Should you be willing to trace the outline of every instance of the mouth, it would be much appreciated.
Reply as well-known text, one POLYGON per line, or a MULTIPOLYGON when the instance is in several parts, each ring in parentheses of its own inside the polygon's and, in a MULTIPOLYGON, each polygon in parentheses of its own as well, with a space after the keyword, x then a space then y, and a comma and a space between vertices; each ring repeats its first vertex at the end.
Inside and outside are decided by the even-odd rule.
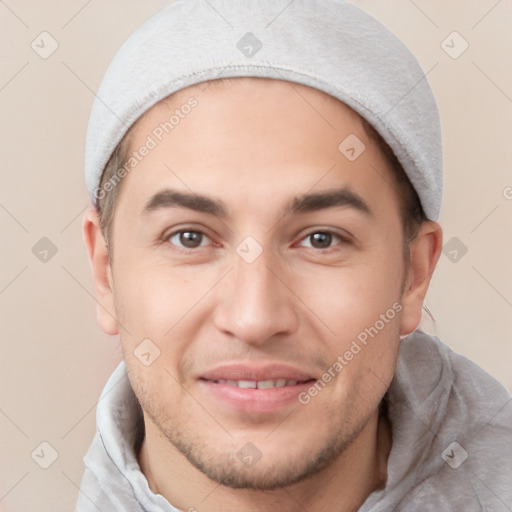
POLYGON ((289 366, 272 364, 262 366, 240 365, 224 365, 202 375, 198 381, 209 397, 215 401, 217 405, 229 411, 256 413, 275 412, 296 404, 298 395, 309 388, 317 379, 309 374, 289 366))
MULTIPOLYGON (((296 386, 297 384, 310 383, 314 381, 314 379, 301 380, 289 379, 281 379, 271 380, 271 379, 256 381, 258 380, 238 380, 218 379, 209 381, 218 384, 227 384, 225 385, 246 389, 266 389, 279 388, 291 386, 296 386)), ((207 381, 207 379, 202 379, 207 381)))

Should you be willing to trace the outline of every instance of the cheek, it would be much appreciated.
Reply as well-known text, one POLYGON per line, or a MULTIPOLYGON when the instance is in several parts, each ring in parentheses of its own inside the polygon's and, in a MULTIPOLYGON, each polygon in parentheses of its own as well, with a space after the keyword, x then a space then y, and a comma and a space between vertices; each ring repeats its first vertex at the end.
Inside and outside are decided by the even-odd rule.
POLYGON ((162 351, 163 356, 172 351, 171 355, 180 352, 180 342, 174 335, 186 326, 189 330, 193 329, 193 324, 186 322, 207 291, 209 281, 214 282, 214 278, 209 279, 209 273, 193 272, 157 262, 134 266, 131 261, 127 261, 123 269, 122 264, 116 269, 114 286, 117 318, 125 329, 120 329, 123 347, 132 350, 144 339, 148 338, 155 341, 162 351), (164 345, 171 337, 173 341, 173 351, 166 350, 164 345))
POLYGON ((125 265, 120 264, 115 275, 116 314, 119 322, 124 328, 119 330, 124 357, 132 385, 145 410, 150 412, 154 417, 159 417, 167 410, 179 409, 180 388, 184 381, 181 363, 202 324, 194 320, 197 306, 204 295, 208 276, 194 274, 157 262, 138 266, 136 271, 132 261, 124 261, 125 265), (166 397, 173 397, 173 403, 166 403, 166 397))
POLYGON ((380 248, 376 248, 375 253, 347 267, 332 269, 318 270, 314 273, 303 273, 301 289, 307 299, 307 305, 321 320, 326 327, 324 341, 331 363, 331 373, 337 376, 332 390, 337 397, 337 402, 356 400, 367 403, 369 399, 374 406, 387 388, 392 377, 399 345, 400 317, 401 310, 400 295, 404 269, 400 244, 397 250, 380 248))
MULTIPOLYGON (((403 275, 403 265, 400 252, 389 257, 385 255, 374 259, 362 261, 346 267, 335 268, 315 269, 309 272, 303 272, 297 281, 297 295, 302 298, 310 310, 323 322, 334 338, 341 338, 345 340, 353 339, 365 328, 372 325, 396 303, 399 302, 403 275)), ((393 313, 400 307, 395 306, 393 313)), ((394 314, 392 319, 398 321, 394 314)))

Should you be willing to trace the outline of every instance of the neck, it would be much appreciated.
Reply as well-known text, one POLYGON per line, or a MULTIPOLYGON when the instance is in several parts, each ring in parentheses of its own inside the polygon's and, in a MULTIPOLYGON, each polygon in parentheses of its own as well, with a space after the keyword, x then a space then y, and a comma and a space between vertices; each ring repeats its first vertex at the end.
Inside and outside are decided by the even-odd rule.
POLYGON ((153 492, 163 495, 173 506, 183 510, 199 510, 207 508, 209 512, 224 512, 232 510, 243 510, 249 512, 260 510, 287 512, 297 511, 298 505, 309 512, 318 512, 328 510, 343 512, 356 511, 372 492, 384 486, 387 476, 387 461, 391 446, 391 433, 388 419, 376 411, 361 431, 336 460, 313 476, 296 484, 270 491, 264 491, 248 489, 234 489, 217 484, 208 478, 193 466, 189 462, 154 426, 149 419, 145 417, 146 437, 142 443, 138 457, 141 470, 147 478, 149 486, 153 492))

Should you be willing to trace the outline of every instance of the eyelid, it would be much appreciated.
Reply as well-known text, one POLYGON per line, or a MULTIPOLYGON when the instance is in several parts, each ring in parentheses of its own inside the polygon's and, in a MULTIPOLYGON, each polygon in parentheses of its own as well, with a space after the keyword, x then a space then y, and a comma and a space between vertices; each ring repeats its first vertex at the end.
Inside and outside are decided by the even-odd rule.
POLYGON ((348 232, 340 233, 339 231, 329 228, 316 228, 310 230, 302 236, 299 240, 296 245, 310 249, 320 252, 328 252, 332 250, 336 250, 336 247, 346 244, 350 244, 354 243, 353 238, 348 232), (302 242, 315 233, 325 233, 338 238, 339 242, 326 248, 316 248, 309 246, 305 246, 301 245, 302 242))
MULTIPOLYGON (((180 237, 183 232, 182 231, 179 231, 175 233, 170 235, 168 239, 169 243, 178 247, 181 249, 188 250, 199 249, 200 247, 204 247, 210 245, 205 242, 210 239, 204 233, 195 232, 201 235, 201 240, 198 246, 193 247, 189 247, 183 246, 180 242, 180 244, 172 242, 172 239, 176 237, 176 236, 180 237)), ((192 232, 191 230, 185 230, 184 232, 192 232)))
MULTIPOLYGON (((309 233, 304 236, 299 242, 300 243, 310 239, 312 235, 319 233, 326 234, 330 235, 333 239, 337 237, 340 241, 341 240, 343 239, 336 233, 325 231, 321 231, 317 230, 309 233)), ((333 246, 331 244, 331 246, 329 248, 333 246)), ((336 245, 338 244, 333 244, 336 245)))
POLYGON ((179 228, 175 228, 171 230, 166 230, 161 237, 161 241, 169 244, 175 248, 179 250, 188 251, 197 250, 197 249, 215 245, 213 238, 206 232, 208 231, 203 228, 196 227, 188 225, 190 226, 184 226, 179 228), (170 240, 174 236, 185 232, 196 232, 201 234, 209 240, 211 244, 204 245, 200 245, 194 248, 189 248, 172 243, 170 240))
MULTIPOLYGON (((208 232, 209 230, 202 227, 196 227, 192 225, 187 225, 189 226, 176 227, 171 230, 166 230, 161 237, 162 242, 168 243, 177 249, 185 251, 191 251, 206 247, 220 246, 208 232), (189 248, 171 243, 170 240, 174 235, 189 231, 200 233, 210 241, 210 243, 206 245, 200 245, 194 248, 189 248)), ((298 242, 294 243, 293 245, 299 245, 307 238, 316 233, 326 233, 338 238, 340 241, 332 246, 322 249, 311 247, 305 247, 320 252, 328 252, 335 249, 338 245, 354 243, 352 235, 345 231, 342 233, 331 228, 325 228, 319 227, 311 229, 299 238, 298 242)))

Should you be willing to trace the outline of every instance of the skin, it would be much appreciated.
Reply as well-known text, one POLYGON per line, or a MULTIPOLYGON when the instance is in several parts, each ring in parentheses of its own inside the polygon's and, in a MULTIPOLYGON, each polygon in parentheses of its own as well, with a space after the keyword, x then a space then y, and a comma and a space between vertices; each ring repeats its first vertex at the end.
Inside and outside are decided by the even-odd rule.
POLYGON ((156 105, 135 124, 130 141, 131 150, 139 147, 155 127, 194 94, 199 104, 123 181, 112 229, 113 259, 109 254, 93 207, 84 218, 84 234, 93 270, 100 326, 107 334, 119 334, 131 383, 143 409, 146 435, 138 458, 151 488, 182 510, 235 511, 297 511, 298 503, 309 512, 328 510, 355 511, 372 491, 385 484, 387 459, 392 442, 389 424, 377 409, 394 373, 400 338, 418 327, 424 298, 443 243, 439 224, 426 221, 409 247, 410 265, 404 264, 399 202, 387 162, 362 127, 360 118, 344 104, 312 88, 275 80, 236 79, 224 84, 187 88, 156 105), (287 363, 317 379, 348 349, 357 335, 373 324, 398 301, 403 309, 305 406, 296 401, 269 412, 236 409, 209 393, 199 376, 223 363, 287 363), (223 217, 174 205, 143 211, 153 196, 166 189, 204 195, 223 202, 228 215, 223 217), (349 190, 368 206, 369 214, 349 204, 310 211, 285 213, 295 197, 339 189, 349 190), (132 353, 146 337, 161 349, 160 356, 147 368, 132 353), (337 148, 349 134, 356 134, 367 148, 351 163, 337 148), (246 263, 235 250, 247 235, 255 238, 263 251, 253 263, 246 263), (249 442, 256 446, 262 457, 248 469, 236 455, 249 442), (198 248, 180 246, 179 230, 205 233, 198 248), (310 234, 332 232, 332 241, 320 246, 310 234))

